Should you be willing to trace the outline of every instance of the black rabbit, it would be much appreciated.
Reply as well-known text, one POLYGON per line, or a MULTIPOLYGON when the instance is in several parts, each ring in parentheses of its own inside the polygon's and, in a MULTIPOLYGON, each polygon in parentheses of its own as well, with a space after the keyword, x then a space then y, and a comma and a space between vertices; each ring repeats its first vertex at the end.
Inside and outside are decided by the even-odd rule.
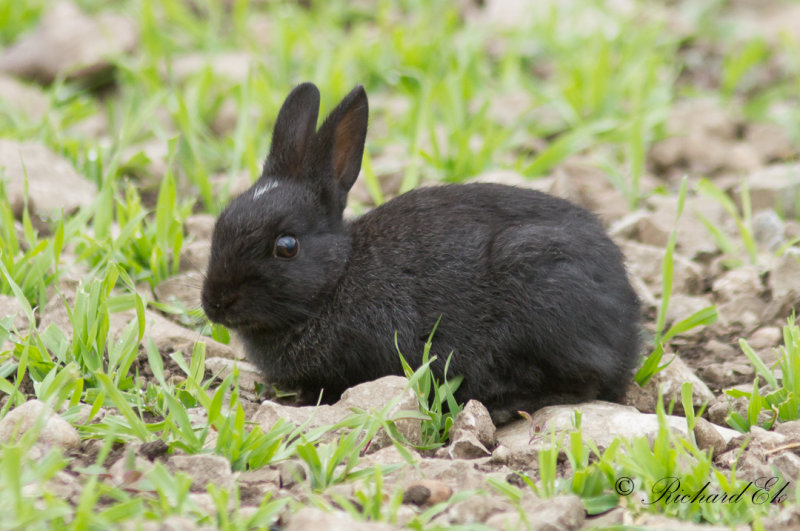
POLYGON ((617 400, 624 395, 639 353, 640 304, 627 279, 622 254, 593 215, 570 202, 535 191, 491 184, 451 185, 418 189, 399 196, 351 222, 342 220, 347 195, 360 170, 368 123, 368 102, 363 86, 355 87, 316 130, 320 95, 314 84, 303 83, 289 94, 279 113, 262 177, 247 191, 230 202, 216 223, 201 304, 209 318, 240 333, 250 359, 264 370, 267 380, 285 389, 301 389, 303 401, 314 402, 323 388, 323 401, 332 402, 349 386, 390 374, 403 374, 394 338, 410 364, 419 366, 424 344, 436 322, 442 317, 433 338, 434 372, 441 381, 445 358, 452 352, 448 376, 464 375, 456 396, 461 402, 474 397, 485 404, 497 422, 507 421, 516 409, 531 411, 544 405, 596 399, 617 400))

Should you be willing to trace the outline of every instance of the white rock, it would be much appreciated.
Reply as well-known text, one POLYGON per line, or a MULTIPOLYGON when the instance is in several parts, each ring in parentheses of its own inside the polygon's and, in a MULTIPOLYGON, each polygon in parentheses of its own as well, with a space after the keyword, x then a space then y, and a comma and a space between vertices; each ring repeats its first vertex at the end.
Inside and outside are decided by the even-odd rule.
POLYGON ((728 302, 738 300, 744 297, 759 297, 764 290, 759 271, 755 266, 743 266, 724 273, 713 282, 712 290, 719 302, 728 302))
POLYGON ((77 449, 80 445, 80 438, 76 429, 50 409, 47 405, 40 401, 34 399, 27 402, 10 411, 0 422, 0 443, 6 443, 16 439, 35 427, 39 419, 43 420, 37 443, 46 446, 56 446, 66 450, 77 449))
MULTIPOLYGON (((160 314, 150 310, 145 310, 145 316, 146 328, 145 335, 152 338, 159 350, 182 350, 184 354, 191 355, 193 345, 197 342, 206 343, 206 357, 219 357, 231 359, 242 359, 245 354, 235 351, 227 345, 216 341, 209 337, 201 335, 197 332, 183 327, 164 317, 160 314)), ((134 318, 128 314, 114 314, 111 321, 124 315, 134 318)))
POLYGON ((204 240, 210 241, 211 240, 216 219, 215 217, 209 214, 195 214, 190 216, 185 220, 184 229, 187 235, 193 239, 193 241, 204 240))
POLYGON ((60 75, 71 79, 90 76, 111 67, 110 58, 130 51, 137 45, 138 32, 131 18, 109 13, 94 17, 87 16, 73 2, 59 1, 50 6, 44 13, 35 29, 20 38, 0 55, 0 71, 5 71, 23 77, 35 79, 48 84, 60 75))
POLYGON ((168 278, 159 283, 153 290, 158 301, 168 303, 177 301, 187 309, 196 309, 201 307, 201 291, 204 278, 203 274, 197 271, 187 271, 168 278))
POLYGON ((786 224, 774 210, 770 209, 766 209, 756 213, 752 219, 753 235, 757 243, 764 249, 774 253, 785 241, 785 236, 786 224))
MULTIPOLYGON (((752 208, 754 212, 765 209, 773 209, 782 214, 785 219, 796 217, 799 213, 797 211, 797 202, 800 197, 800 164, 781 164, 770 166, 750 174, 747 179, 748 186, 752 208)), ((733 195, 738 196, 738 192, 733 195)))
POLYGON ((209 54, 198 52, 181 55, 174 58, 168 68, 163 68, 163 74, 170 73, 178 80, 182 81, 206 68, 210 69, 214 77, 239 83, 246 81, 250 69, 256 59, 248 53, 241 51, 233 51, 213 54, 209 54))
POLYGON ((785 302, 790 303, 796 302, 800 296, 800 249, 789 249, 777 260, 772 269, 769 278, 769 285, 772 291, 772 295, 773 299, 785 300, 785 302))
MULTIPOLYGON (((661 264, 666 250, 655 246, 641 244, 634 242, 623 240, 617 242, 625 256, 627 269, 633 274, 642 279, 656 297, 660 297, 662 286, 661 264)), ((698 294, 702 288, 703 270, 696 264, 678 253, 674 253, 673 293, 698 294)))
POLYGON ((318 508, 310 506, 306 506, 290 516, 288 524, 284 527, 285 531, 306 531, 316 529, 330 531, 392 531, 396 529, 394 526, 385 523, 362 521, 357 521, 343 511, 328 512, 318 508))
POLYGON ((663 397, 664 404, 668 405, 671 401, 675 402, 674 413, 679 414, 684 414, 681 398, 681 388, 683 383, 688 382, 692 383, 692 403, 695 409, 710 403, 714 400, 714 395, 707 386, 682 359, 668 352, 661 361, 664 362, 671 361, 668 366, 654 375, 644 388, 635 383, 630 384, 626 399, 626 403, 635 407, 640 411, 647 413, 655 413, 659 390, 663 397))
POLYGON ((211 242, 208 240, 198 240, 184 245, 181 251, 180 260, 180 271, 205 271, 209 262, 211 247, 211 242))
MULTIPOLYGON (((339 401, 332 405, 308 406, 286 406, 270 401, 265 401, 258 410, 253 419, 264 431, 268 431, 280 417, 299 425, 310 420, 309 429, 317 427, 335 424, 352 413, 352 408, 359 408, 367 411, 374 410, 380 411, 395 397, 402 396, 401 400, 388 412, 387 419, 401 411, 418 411, 418 399, 411 389, 407 389, 407 379, 399 376, 386 376, 373 381, 360 384, 345 391, 339 401)), ((404 419, 396 421, 396 425, 401 434, 413 444, 419 444, 421 440, 421 422, 417 419, 404 419)), ((369 446, 369 451, 374 452, 392 444, 389 437, 382 429, 375 436, 369 446)))
POLYGON ((27 117, 33 123, 38 123, 45 115, 49 107, 49 100, 42 91, 38 87, 29 85, 9 76, 4 75, 0 75, 0 103, 6 106, 13 111, 27 117))
MULTIPOLYGON (((517 421, 497 429, 497 437, 499 444, 508 447, 514 455, 509 459, 514 462, 527 459, 535 459, 537 451, 550 445, 550 430, 555 429, 558 438, 564 438, 568 432, 574 431, 573 423, 574 409, 582 413, 582 432, 585 439, 594 441, 600 449, 606 448, 615 438, 620 437, 629 440, 638 437, 654 437, 658 432, 658 418, 656 414, 641 413, 633 407, 607 402, 595 401, 581 404, 550 406, 538 410, 532 417, 533 425, 540 428, 538 434, 531 434, 531 424, 526 420, 517 421)), ((674 416, 667 416, 667 422, 670 429, 687 437, 686 418, 674 416)), ((740 434, 734 430, 715 426, 726 442, 740 434)))
POLYGON ((483 404, 475 400, 469 400, 462 410, 457 416, 449 433, 451 443, 447 446, 442 448, 446 456, 452 459, 469 459, 489 456, 496 443, 495 438, 496 430, 489 413, 483 404))
POLYGON ((258 368, 249 362, 217 357, 207 358, 205 364, 206 368, 219 378, 223 379, 233 372, 234 367, 238 367, 239 375, 239 385, 240 389, 251 392, 255 392, 257 384, 263 384, 263 376, 258 368))
POLYGON ((195 455, 177 455, 170 457, 167 463, 169 470, 174 473, 180 471, 193 477, 192 492, 205 492, 207 484, 212 483, 218 488, 225 490, 233 489, 235 481, 230 462, 222 456, 206 454, 197 454, 195 455))
POLYGON ((21 331, 25 330, 28 324, 27 319, 23 311, 23 307, 19 300, 15 297, 7 295, 0 295, 0 319, 6 317, 13 316, 12 326, 21 331))
POLYGON ((498 514, 490 517, 486 522, 489 527, 497 529, 531 529, 553 531, 565 531, 579 529, 584 521, 586 513, 583 503, 577 495, 562 495, 547 499, 540 499, 532 497, 525 497, 519 506, 521 510, 498 514))
POLYGON ((56 154, 43 145, 33 142, 18 142, 10 140, 0 140, 0 167, 5 167, 6 192, 11 203, 22 204, 25 178, 27 174, 29 198, 32 202, 33 210, 36 214, 52 218, 59 217, 62 209, 66 215, 92 203, 97 193, 96 185, 79 174, 66 159, 56 154))

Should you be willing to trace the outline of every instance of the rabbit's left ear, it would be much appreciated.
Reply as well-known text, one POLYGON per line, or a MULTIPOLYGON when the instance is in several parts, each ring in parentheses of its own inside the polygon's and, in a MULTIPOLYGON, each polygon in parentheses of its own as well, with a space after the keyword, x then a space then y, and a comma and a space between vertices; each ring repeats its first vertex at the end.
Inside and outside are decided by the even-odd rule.
POLYGON ((297 178, 302 175, 304 168, 304 159, 315 134, 320 102, 320 95, 316 86, 307 82, 299 85, 288 95, 281 108, 275 124, 270 152, 265 165, 268 172, 281 176, 297 178))
POLYGON ((367 131, 368 115, 368 100, 363 86, 359 85, 353 89, 327 117, 317 134, 317 142, 318 155, 330 162, 334 180, 339 186, 341 192, 346 195, 354 183, 360 171, 367 131))

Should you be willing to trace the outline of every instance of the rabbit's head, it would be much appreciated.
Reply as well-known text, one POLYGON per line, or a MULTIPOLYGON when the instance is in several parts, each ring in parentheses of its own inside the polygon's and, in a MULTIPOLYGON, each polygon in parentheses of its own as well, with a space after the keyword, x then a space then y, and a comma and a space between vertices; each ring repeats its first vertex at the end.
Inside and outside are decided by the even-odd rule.
POLYGON ((319 91, 313 84, 305 83, 295 88, 285 100, 275 124, 270 152, 259 180, 249 189, 231 202, 219 217, 215 226, 208 269, 202 292, 202 306, 211 320, 235 329, 257 328, 268 331, 295 326, 316 313, 321 304, 332 292, 344 271, 350 251, 350 242, 342 217, 348 193, 360 170, 367 128, 368 108, 366 93, 361 85, 352 90, 330 114, 317 132, 316 125, 319 109, 319 91))

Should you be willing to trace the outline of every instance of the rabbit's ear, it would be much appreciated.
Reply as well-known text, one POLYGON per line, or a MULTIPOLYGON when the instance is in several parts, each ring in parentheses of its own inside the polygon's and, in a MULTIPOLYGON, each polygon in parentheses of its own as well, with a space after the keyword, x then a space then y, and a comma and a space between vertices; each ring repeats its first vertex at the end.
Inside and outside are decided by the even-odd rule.
POLYGON ((309 147, 313 141, 319 111, 320 99, 319 91, 314 84, 306 82, 299 85, 288 95, 281 108, 274 127, 270 152, 265 167, 270 173, 292 177, 297 177, 301 176, 304 158, 309 147))
POLYGON ((350 189, 358 176, 361 166, 367 130, 368 116, 368 100, 363 86, 359 85, 354 88, 328 116, 319 131, 317 149, 323 158, 330 161, 335 181, 339 184, 340 190, 345 195, 350 189))

